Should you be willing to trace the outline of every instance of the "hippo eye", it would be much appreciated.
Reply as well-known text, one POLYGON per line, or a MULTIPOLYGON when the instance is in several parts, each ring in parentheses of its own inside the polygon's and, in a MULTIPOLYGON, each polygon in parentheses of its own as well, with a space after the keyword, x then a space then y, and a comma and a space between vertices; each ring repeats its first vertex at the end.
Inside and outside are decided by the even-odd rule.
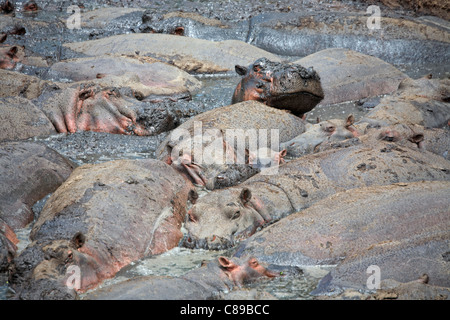
POLYGON ((327 125, 329 126, 325 126, 324 131, 331 133, 335 131, 335 126, 331 125, 327 125))

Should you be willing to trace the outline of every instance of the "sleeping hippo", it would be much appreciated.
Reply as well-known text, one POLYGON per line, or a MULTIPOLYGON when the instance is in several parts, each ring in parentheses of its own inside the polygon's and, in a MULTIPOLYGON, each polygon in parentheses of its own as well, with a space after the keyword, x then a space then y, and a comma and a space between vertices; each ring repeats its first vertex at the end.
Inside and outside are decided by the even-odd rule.
POLYGON ((263 102, 269 106, 290 111, 293 115, 300 116, 313 109, 324 97, 319 75, 315 72, 313 68, 305 68, 298 64, 289 64, 271 61, 266 58, 260 58, 248 67, 236 65, 235 69, 237 73, 243 77, 236 87, 232 99, 232 103, 237 103, 242 101, 253 100, 263 102))
POLYGON ((232 246, 238 241, 246 238, 256 232, 258 228, 292 213, 307 208, 316 202, 340 191, 373 185, 388 185, 394 183, 428 180, 449 180, 450 164, 444 158, 429 152, 413 149, 382 140, 377 140, 370 144, 360 144, 345 148, 333 149, 299 158, 276 168, 276 174, 257 174, 238 186, 213 191, 197 199, 196 203, 188 212, 188 221, 184 224, 187 232, 182 245, 191 248, 195 247, 217 249, 232 246))

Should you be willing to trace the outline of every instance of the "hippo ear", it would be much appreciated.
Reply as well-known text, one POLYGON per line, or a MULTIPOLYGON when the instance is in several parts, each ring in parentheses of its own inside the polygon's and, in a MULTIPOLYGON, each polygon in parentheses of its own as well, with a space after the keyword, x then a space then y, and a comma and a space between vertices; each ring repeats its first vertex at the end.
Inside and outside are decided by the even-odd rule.
POLYGON ((195 189, 191 189, 188 194, 188 200, 193 204, 195 204, 199 196, 198 195, 197 191, 195 189))
POLYGON ((252 194, 249 188, 243 188, 240 194, 240 199, 244 205, 251 201, 251 197, 252 199, 252 194))
POLYGON ((228 271, 232 271, 234 269, 238 267, 236 264, 229 259, 223 256, 220 256, 218 259, 219 264, 228 271))
POLYGON ((71 240, 71 245, 77 249, 81 248, 84 244, 86 239, 84 235, 80 232, 77 232, 73 237, 71 240))
POLYGON ((238 65, 235 65, 235 70, 239 75, 244 76, 247 72, 248 71, 247 67, 238 65))

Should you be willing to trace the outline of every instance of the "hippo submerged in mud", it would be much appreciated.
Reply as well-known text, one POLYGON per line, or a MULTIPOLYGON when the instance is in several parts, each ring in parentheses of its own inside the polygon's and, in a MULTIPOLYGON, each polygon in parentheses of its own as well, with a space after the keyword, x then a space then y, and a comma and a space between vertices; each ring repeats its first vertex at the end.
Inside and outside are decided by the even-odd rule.
POLYGON ((185 208, 189 192, 192 185, 172 168, 163 162, 151 159, 144 160, 118 160, 100 164, 79 166, 64 184, 55 191, 46 203, 34 225, 30 235, 32 242, 14 261, 11 277, 11 283, 19 299, 73 299, 76 295, 76 291, 83 292, 98 285, 105 279, 112 277, 124 266, 145 256, 159 254, 177 246, 182 236, 180 229, 185 215, 185 208), (71 275, 73 270, 79 270, 78 277, 72 286, 71 275))
POLYGON ((88 293, 84 299, 130 300, 161 300, 196 300, 213 299, 217 297, 220 292, 229 291, 234 287, 239 287, 257 279, 263 277, 274 277, 280 274, 265 268, 255 259, 250 257, 245 259, 231 258, 221 256, 216 260, 208 263, 199 268, 193 270, 182 276, 174 278, 153 276, 139 277, 126 281, 88 293))
POLYGON ((213 191, 199 198, 188 213, 189 219, 185 224, 187 232, 182 245, 191 248, 196 247, 214 249, 226 248, 251 235, 260 227, 270 222, 306 208, 316 202, 340 191, 374 185, 388 185, 393 183, 426 180, 449 180, 450 164, 444 158, 432 153, 397 145, 383 140, 378 140, 369 144, 360 144, 346 148, 334 149, 302 157, 277 167, 267 169, 264 175, 257 174, 238 186, 213 191))
POLYGON ((255 61, 254 63, 247 67, 236 65, 236 72, 243 77, 236 88, 232 99, 232 103, 250 100, 254 100, 262 102, 273 107, 290 111, 294 115, 302 117, 307 112, 312 110, 324 97, 319 75, 311 68, 307 69, 297 64, 290 64, 273 62, 265 58, 262 58, 255 61))

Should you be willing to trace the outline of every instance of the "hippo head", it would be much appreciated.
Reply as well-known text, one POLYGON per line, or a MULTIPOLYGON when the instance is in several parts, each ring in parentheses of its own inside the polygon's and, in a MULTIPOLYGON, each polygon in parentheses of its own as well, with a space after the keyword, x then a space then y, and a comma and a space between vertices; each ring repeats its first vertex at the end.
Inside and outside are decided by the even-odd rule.
POLYGON ((266 223, 271 221, 271 217, 266 211, 262 202, 258 197, 254 196, 248 188, 236 188, 221 189, 217 192, 212 192, 198 199, 188 213, 185 227, 187 231, 187 235, 183 238, 181 244, 187 248, 222 249, 233 246, 238 241, 245 239, 254 233, 258 227, 262 226, 266 223))
POLYGON ((320 78, 316 71, 311 68, 307 69, 297 64, 290 64, 273 62, 265 58, 260 58, 248 67, 236 65, 235 69, 237 73, 243 77, 236 88, 232 100, 232 104, 249 100, 257 100, 275 108, 289 110, 293 115, 301 116, 307 112, 312 110, 324 97, 324 93, 321 85, 320 78))
POLYGON ((15 259, 14 270, 12 277, 12 284, 19 298, 24 299, 73 299, 77 297, 77 292, 83 292, 98 285, 103 278, 97 273, 106 271, 99 267, 101 257, 95 253, 95 249, 89 247, 82 233, 77 232, 71 240, 62 240, 46 241, 32 245, 26 248, 22 254, 15 259))

